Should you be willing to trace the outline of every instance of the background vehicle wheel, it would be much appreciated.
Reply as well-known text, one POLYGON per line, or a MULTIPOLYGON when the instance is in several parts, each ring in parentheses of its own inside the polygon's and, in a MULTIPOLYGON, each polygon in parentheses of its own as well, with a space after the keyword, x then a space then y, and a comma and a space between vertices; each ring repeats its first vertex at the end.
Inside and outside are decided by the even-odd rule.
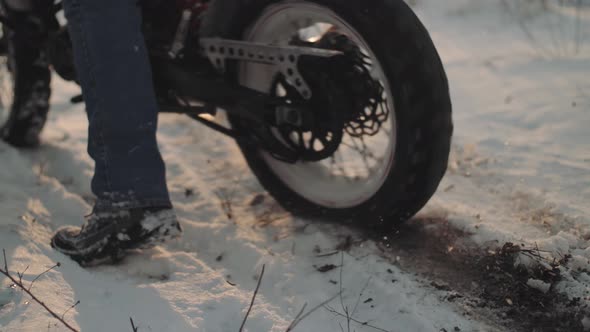
MULTIPOLYGON (((319 162, 299 162, 294 165, 279 161, 257 147, 244 141, 238 143, 250 167, 261 183, 287 210, 299 215, 365 224, 394 223, 406 220, 419 211, 435 192, 446 170, 453 128, 448 83, 441 61, 427 31, 409 7, 401 0, 384 1, 300 0, 273 1, 269 0, 212 0, 201 30, 203 37, 218 37, 284 45, 290 44, 294 41, 313 43, 331 34, 343 35, 366 56, 366 67, 373 79, 381 85, 384 95, 377 108, 388 114, 376 132, 356 136, 353 129, 345 128, 340 146, 332 157, 319 162)), ((277 73, 271 66, 251 63, 230 63, 227 67, 241 84, 261 91, 275 93, 277 73)), ((229 119, 233 127, 245 133, 249 131, 248 123, 234 117, 229 119)), ((357 81, 346 81, 345 86, 357 86, 357 81)), ((321 89, 316 89, 313 94, 328 93, 321 89)), ((311 139, 302 134, 300 139, 311 139)), ((314 145, 313 138, 306 144, 314 145)))
POLYGON ((8 47, 6 39, 4 32, 4 28, 0 25, 0 124, 4 124, 8 117, 10 112, 10 108, 13 102, 14 87, 13 86, 13 78, 8 66, 8 60, 7 55, 8 47))
MULTIPOLYGON (((16 32, 4 26, 0 26, 0 138, 10 144, 19 147, 36 147, 39 143, 39 135, 44 126, 49 108, 51 74, 47 60, 41 46, 33 41, 27 31, 25 17, 16 17, 22 20, 23 24, 22 31, 16 32)), ((26 15, 20 13, 15 15, 26 15)))

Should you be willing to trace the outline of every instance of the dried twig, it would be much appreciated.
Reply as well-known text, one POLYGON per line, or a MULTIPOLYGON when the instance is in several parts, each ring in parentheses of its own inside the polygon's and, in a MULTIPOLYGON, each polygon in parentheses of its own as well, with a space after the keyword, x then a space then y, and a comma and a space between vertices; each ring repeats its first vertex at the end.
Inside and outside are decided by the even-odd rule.
POLYGON ((131 327, 132 325, 132 330, 133 332, 137 332, 138 331, 138 327, 136 327, 132 318, 133 317, 128 318, 130 319, 131 327))
MULTIPOLYGON (((32 287, 32 282, 29 288, 25 287, 22 282, 13 277, 9 272, 5 249, 3 249, 4 269, 0 269, 0 274, 2 274, 11 280, 13 284, 29 295, 32 299, 40 305, 52 316, 59 321, 71 331, 76 332, 80 331, 73 327, 38 298, 30 291, 30 287, 32 287)), ((37 280, 40 276, 46 273, 55 267, 60 266, 59 262, 58 264, 50 269, 44 272, 36 278, 33 282, 37 280)))
POLYGON ((303 314, 304 311, 307 306, 307 303, 305 304, 304 305, 298 314, 289 326, 285 332, 289 332, 293 331, 296 326, 303 320, 316 311, 320 308, 325 306, 330 302, 332 301, 341 294, 340 292, 323 302, 319 304, 307 312, 308 313, 303 314))
POLYGON ((247 320, 253 306, 260 287, 262 279, 264 275, 265 269, 265 265, 263 265, 257 284, 256 288, 252 297, 250 305, 248 309, 241 325, 239 331, 242 332, 247 320))
POLYGON ((28 290, 30 291, 36 281, 42 276, 54 269, 61 266, 61 263, 58 262, 53 266, 49 268, 40 274, 36 276, 32 282, 30 284, 28 290))
POLYGON ((351 318, 349 314, 348 307, 344 305, 343 296, 342 297, 343 289, 343 284, 342 279, 344 263, 344 251, 342 251, 341 254, 341 261, 339 278, 339 282, 340 292, 339 291, 340 297, 340 303, 343 311, 345 312, 347 320, 347 332, 350 332, 350 324, 351 318))
POLYGON ((67 313, 81 303, 80 302, 78 299, 75 304, 70 307, 63 313, 61 317, 62 319, 62 321, 67 313))
POLYGON ((339 253, 338 251, 334 251, 332 252, 321 254, 316 255, 316 257, 320 258, 325 257, 333 256, 339 253))
POLYGON ((362 296, 363 296, 365 291, 368 287, 372 278, 370 276, 367 280, 358 297, 352 312, 351 315, 352 317, 355 314, 359 304, 362 296))
POLYGON ((387 332, 391 332, 389 331, 372 325, 367 322, 363 322, 353 318, 348 315, 341 313, 334 309, 328 306, 324 306, 325 309, 330 312, 337 315, 345 318, 362 326, 366 326, 376 330, 378 331, 387 332))
MULTIPOLYGON (((346 318, 347 323, 347 327, 346 331, 349 332, 351 331, 351 322, 353 322, 363 326, 366 326, 374 329, 378 331, 389 332, 389 331, 383 329, 369 324, 369 322, 363 322, 358 320, 353 317, 358 307, 361 298, 370 283, 371 279, 372 278, 368 278, 358 297, 355 305, 351 314, 347 306, 345 306, 343 298, 343 283, 342 278, 344 263, 344 252, 341 252, 340 279, 339 284, 340 290, 339 294, 340 300, 340 305, 344 313, 338 311, 327 305, 323 305, 326 310, 339 316, 346 318)), ((341 325, 341 330, 344 331, 344 329, 341 325)))
POLYGON ((17 275, 19 278, 19 282, 22 283, 22 279, 24 275, 29 268, 29 267, 28 265, 22 273, 17 271, 17 275))
POLYGON ((8 272, 8 268, 6 254, 5 249, 3 249, 3 253, 4 265, 4 270, 7 274, 8 272))
POLYGON ((289 326, 286 331, 287 332, 291 331, 295 326, 296 324, 296 322, 298 322, 304 313, 305 310, 307 306, 307 303, 305 303, 302 307, 298 314, 295 317, 289 326))

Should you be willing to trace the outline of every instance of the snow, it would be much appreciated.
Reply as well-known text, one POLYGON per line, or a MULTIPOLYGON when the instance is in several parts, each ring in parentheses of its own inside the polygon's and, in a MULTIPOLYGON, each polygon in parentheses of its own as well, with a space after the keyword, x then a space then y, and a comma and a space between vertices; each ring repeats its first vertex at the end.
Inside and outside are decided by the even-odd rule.
MULTIPOLYGON (((463 331, 495 331, 500 329, 486 320, 465 314, 465 309, 444 300, 445 292, 435 288, 430 281, 384 258, 371 240, 356 244, 345 254, 328 255, 354 231, 295 218, 281 211, 251 175, 232 141, 182 116, 162 115, 160 122, 159 140, 166 162, 170 191, 185 232, 183 239, 149 251, 137 252, 116 266, 83 269, 49 247, 51 233, 63 225, 79 225, 92 206, 89 184, 93 164, 86 154, 87 121, 81 105, 69 105, 69 98, 80 91, 76 86, 55 79, 51 118, 43 136, 44 144, 39 151, 18 151, 0 142, 0 247, 5 248, 11 272, 27 270, 22 279, 30 281, 57 261, 63 264, 36 281, 32 290, 61 314, 80 299, 80 303, 64 317, 83 331, 130 331, 129 317, 133 317, 140 331, 237 331, 249 305, 262 265, 266 269, 259 293, 245 328, 249 331, 284 331, 306 302, 309 309, 343 291, 329 306, 338 312, 354 311, 354 318, 389 331, 451 331, 458 327, 463 331), (232 219, 220 201, 220 196, 231 202, 232 219), (330 264, 337 268, 321 274, 317 268, 330 264)), ((548 24, 543 13, 526 20, 526 26, 537 34, 533 44, 517 19, 520 12, 506 12, 500 1, 418 0, 415 8, 428 27, 446 65, 454 104, 456 132, 449 172, 424 214, 444 216, 452 227, 464 232, 467 239, 486 249, 512 242, 540 249, 548 259, 572 255, 563 271, 564 281, 554 287, 559 292, 588 301, 590 286, 590 203, 590 81, 587 77, 590 68, 588 43, 583 43, 579 53, 553 45, 550 34, 537 33, 548 24), (551 48, 552 52, 539 50, 538 44, 551 48)), ((65 331, 40 307, 0 277, 0 331, 43 331, 65 331)), ((340 331, 340 323, 346 331, 346 320, 322 308, 301 322, 297 331, 340 331)), ((583 16, 583 34, 588 37, 588 16, 583 16)), ((356 324, 355 331, 375 331, 369 327, 356 324)), ((545 288, 538 280, 530 280, 531 287, 545 288)))
POLYGON ((546 293, 550 290, 551 284, 545 282, 541 280, 535 279, 530 279, 527 281, 527 285, 532 288, 534 288, 544 293, 546 293))
MULTIPOLYGON (((431 204, 443 208, 450 213, 450 222, 461 229, 473 234, 471 238, 482 245, 502 244, 506 242, 522 243, 550 253, 549 257, 559 259, 569 254, 573 256, 567 268, 577 271, 588 269, 589 254, 588 245, 590 226, 590 158, 588 127, 590 123, 590 82, 587 77, 590 68, 588 43, 579 54, 554 57, 538 50, 526 36, 513 13, 507 16, 499 1, 473 1, 467 6, 463 0, 443 4, 430 1, 423 8, 435 42, 440 48, 450 80, 455 110, 456 146, 449 176, 444 180, 442 188, 453 186, 453 190, 438 195, 431 204), (465 29, 466 23, 472 27, 465 29), (448 14, 439 15, 437 11, 448 14)), ((587 298, 589 283, 572 277, 568 286, 562 285, 572 297, 580 296, 587 298)), ((540 14, 526 23, 531 31, 547 31, 541 29, 549 19, 540 14)), ((587 12, 583 17, 582 34, 587 37, 590 32, 589 17, 587 12)), ((546 47, 554 47, 551 40, 536 39, 546 47)), ((570 25, 564 20, 559 22, 566 28, 570 25)), ((565 32, 561 42, 568 43, 565 32)), ((535 38, 547 37, 538 33, 535 38)))

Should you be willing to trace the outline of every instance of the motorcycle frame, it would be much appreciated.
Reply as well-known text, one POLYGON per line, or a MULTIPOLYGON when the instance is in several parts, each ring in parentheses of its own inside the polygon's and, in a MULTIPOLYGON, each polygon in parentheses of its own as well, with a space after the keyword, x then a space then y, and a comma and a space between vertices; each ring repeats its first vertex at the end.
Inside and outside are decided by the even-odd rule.
MULTIPOLYGON (((285 46, 273 46, 219 38, 207 39, 200 37, 200 25, 207 12, 209 0, 175 0, 172 6, 168 0, 141 0, 143 15, 143 29, 152 66, 153 80, 160 112, 183 114, 219 132, 237 139, 252 140, 252 135, 244 135, 233 129, 220 124, 202 115, 215 115, 218 108, 225 110, 231 117, 246 119, 251 123, 266 126, 287 124, 295 126, 301 126, 313 119, 313 112, 306 102, 313 95, 299 71, 298 63, 301 56, 330 58, 342 54, 341 52, 309 47, 285 46), (303 101, 296 104, 240 85, 233 71, 225 67, 233 61, 248 61, 274 65, 291 80, 302 96, 303 101), (237 51, 225 54, 224 49, 237 51)), ((69 37, 66 28, 58 23, 57 15, 63 8, 61 1, 45 3, 25 8, 11 8, 11 0, 1 0, 2 4, 16 11, 29 11, 41 17, 49 37, 47 43, 48 50, 55 44, 49 57, 56 73, 66 80, 76 80, 69 37)), ((254 142, 285 162, 296 162, 298 158, 295 152, 289 151, 272 139, 258 139, 254 142)), ((0 22, 10 27, 15 23, 0 15, 0 22)), ((72 102, 83 102, 82 96, 72 97, 72 102)))
MULTIPOLYGON (((217 108, 222 108, 227 112, 239 117, 246 117, 251 120, 260 121, 264 120, 266 105, 277 103, 269 95, 239 86, 227 75, 215 67, 203 52, 200 42, 199 28, 203 18, 207 13, 208 4, 211 0, 176 0, 173 7, 167 1, 151 0, 144 0, 144 31, 152 20, 164 20, 166 26, 175 27, 174 34, 171 30, 162 40, 151 42, 149 32, 145 30, 146 36, 146 41, 150 55, 159 108, 161 113, 174 113, 186 115, 217 131, 234 138, 240 138, 239 132, 201 116, 205 114, 215 116, 217 108), (164 8, 174 7, 175 10, 167 10, 169 17, 159 18, 150 15, 150 9, 154 6, 164 8)), ((160 13, 164 11, 154 11, 160 13)))
MULTIPOLYGON (((305 121, 313 116, 311 110, 307 108, 304 102, 297 106, 282 99, 241 86, 227 69, 226 65, 231 61, 242 61, 262 63, 276 66, 306 101, 312 97, 312 92, 305 79, 300 73, 298 65, 301 56, 330 58, 341 55, 339 51, 293 46, 276 46, 217 38, 201 38, 199 31, 200 25, 207 12, 209 0, 176 0, 177 10, 174 14, 172 20, 176 20, 176 24, 168 24, 176 27, 175 33, 164 38, 168 40, 166 48, 148 44, 150 51, 157 90, 163 84, 157 81, 161 79, 170 90, 159 92, 162 112, 183 113, 218 131, 235 137, 237 133, 228 128, 224 128, 213 122, 203 119, 200 114, 214 114, 216 108, 222 108, 230 114, 256 122, 301 126, 305 121), (203 106, 190 106, 191 100, 201 102, 203 106)), ((159 0, 148 0, 158 4, 166 6, 165 1, 159 0)), ((144 15, 145 20, 150 21, 149 9, 144 15)))

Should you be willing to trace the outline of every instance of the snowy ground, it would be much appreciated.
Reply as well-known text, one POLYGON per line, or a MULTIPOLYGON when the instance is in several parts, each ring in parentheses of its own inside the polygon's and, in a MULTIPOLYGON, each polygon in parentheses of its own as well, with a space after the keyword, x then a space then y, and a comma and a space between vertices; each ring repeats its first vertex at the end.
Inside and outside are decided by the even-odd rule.
MULTIPOLYGON (((161 116, 160 144, 168 166, 168 177, 173 199, 186 232, 182 241, 132 256, 119 265, 86 270, 53 251, 48 244, 53 230, 65 224, 80 224, 89 210, 91 163, 86 154, 86 120, 82 105, 69 105, 69 98, 80 90, 75 86, 55 80, 51 116, 40 151, 22 152, 0 143, 0 247, 5 248, 11 271, 26 271, 23 280, 30 280, 58 261, 63 264, 36 281, 32 290, 61 314, 78 300, 82 302, 64 316, 83 331, 131 331, 130 315, 142 331, 238 331, 263 264, 266 268, 260 292, 246 326, 247 331, 284 331, 306 302, 309 309, 343 291, 342 295, 327 305, 342 314, 347 307, 354 319, 388 331, 512 331, 516 330, 494 310, 469 305, 469 301, 450 301, 449 296, 458 292, 468 300, 471 293, 460 286, 480 287, 467 277, 484 271, 460 270, 471 265, 456 263, 460 258, 473 259, 464 248, 492 249, 509 242, 538 249, 548 259, 572 256, 561 268, 562 280, 552 292, 580 299, 578 308, 589 302, 590 280, 590 146, 590 42, 583 43, 580 52, 553 44, 550 33, 539 33, 532 41, 516 18, 517 14, 504 11, 498 1, 422 0, 415 6, 434 38, 448 70, 455 110, 456 135, 449 173, 429 206, 396 237, 378 240, 362 232, 291 217, 279 209, 251 176, 233 142, 181 116, 161 116), (539 49, 539 44, 564 51, 558 55, 539 49), (342 266, 324 273, 317 270, 330 265, 342 266), (222 200, 231 201, 231 213, 222 207, 222 200)), ((0 331, 64 331, 41 307, 0 277, 0 331)), ((347 331, 347 320, 323 307, 300 323, 298 331, 347 331)), ((547 25, 541 13, 525 25, 537 33, 547 25)), ((590 15, 582 16, 582 34, 590 39, 590 15)), ((380 331, 353 322, 349 331, 380 331)))

